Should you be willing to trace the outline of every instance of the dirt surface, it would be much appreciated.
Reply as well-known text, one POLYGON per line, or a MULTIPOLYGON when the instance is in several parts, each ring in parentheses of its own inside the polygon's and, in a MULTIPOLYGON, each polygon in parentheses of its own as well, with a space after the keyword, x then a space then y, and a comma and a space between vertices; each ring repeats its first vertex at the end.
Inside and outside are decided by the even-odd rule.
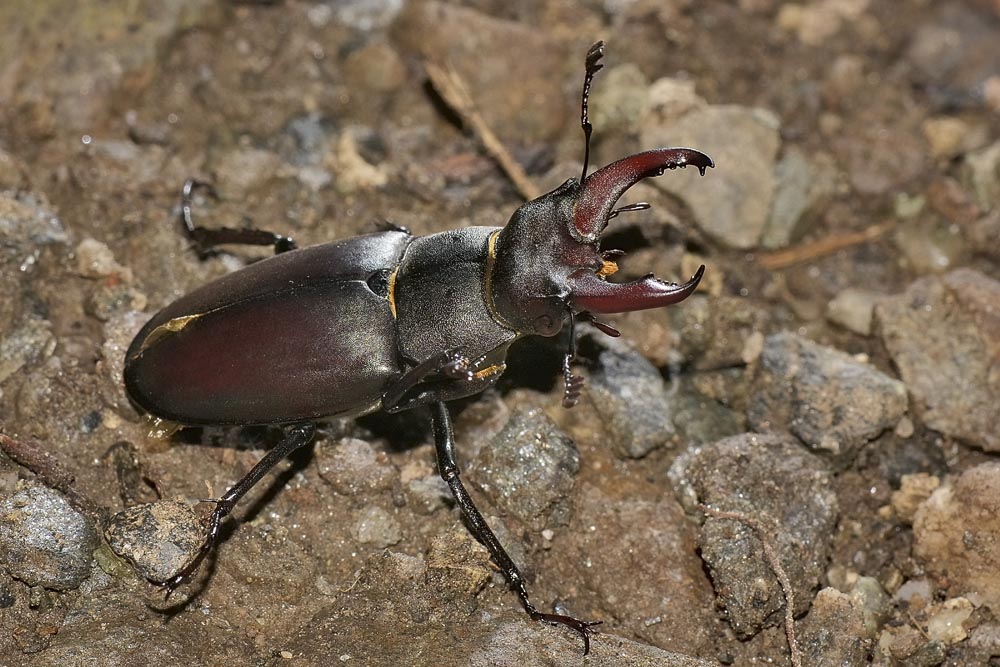
POLYGON ((994 0, 903 0, 503 2, 153 0, 125 3, 8 0, 0 5, 0 476, 0 666, 167 665, 777 665, 1000 666, 1000 442, 995 431, 1000 401, 1000 5, 994 0), (710 154, 717 165, 704 176, 678 169, 635 186, 622 202, 648 201, 653 209, 612 219, 601 246, 627 250, 620 276, 680 280, 708 265, 697 295, 672 308, 609 317, 621 341, 581 324, 579 373, 590 378, 575 409, 561 409, 561 337, 518 343, 498 388, 453 406, 461 467, 478 505, 524 571, 538 608, 604 621, 586 659, 578 636, 530 621, 481 546, 469 536, 436 467, 426 412, 322 423, 315 446, 283 463, 238 506, 218 548, 193 579, 168 598, 136 572, 163 579, 197 549, 198 516, 282 436, 278 427, 171 429, 151 424, 129 404, 121 382, 124 351, 154 312, 198 286, 269 254, 239 245, 200 259, 177 223, 180 188, 192 176, 215 184, 219 198, 197 197, 195 213, 206 226, 252 226, 290 235, 305 246, 401 225, 419 235, 470 225, 501 226, 524 199, 463 118, 428 81, 428 64, 454 72, 486 126, 540 192, 579 174, 584 153, 578 106, 584 55, 598 38, 609 44, 592 96, 593 167, 648 148, 686 144, 710 154), (783 628, 790 594, 796 619, 794 651, 783 628))

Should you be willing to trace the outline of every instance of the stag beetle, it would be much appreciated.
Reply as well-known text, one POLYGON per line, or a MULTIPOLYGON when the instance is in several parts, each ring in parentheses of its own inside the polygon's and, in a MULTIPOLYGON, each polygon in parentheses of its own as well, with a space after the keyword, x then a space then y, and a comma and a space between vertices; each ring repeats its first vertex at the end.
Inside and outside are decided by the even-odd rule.
POLYGON ((318 419, 429 406, 439 469, 476 538, 486 546, 532 619, 566 625, 582 635, 588 653, 593 623, 537 610, 529 598, 522 575, 475 506, 459 478, 452 427, 446 402, 475 394, 493 385, 504 371, 508 346, 527 335, 555 336, 567 325, 570 340, 563 362, 564 404, 570 408, 579 396, 582 379, 572 373, 575 319, 584 317, 609 336, 619 333, 594 315, 655 308, 680 302, 696 289, 705 267, 681 286, 652 277, 616 285, 605 278, 616 271, 619 252, 600 250, 601 233, 621 211, 649 208, 645 203, 613 209, 618 198, 638 180, 691 164, 702 172, 715 165, 707 155, 689 148, 659 148, 623 158, 587 176, 592 127, 587 114, 589 89, 604 52, 600 41, 587 53, 581 119, 585 137, 584 173, 517 209, 504 227, 470 227, 416 238, 400 228, 298 250, 290 238, 262 230, 195 227, 191 211, 192 181, 185 186, 180 214, 187 232, 200 250, 225 242, 275 246, 275 255, 203 286, 162 309, 140 331, 126 353, 124 384, 133 403, 153 416, 186 425, 284 424, 286 436, 214 504, 204 543, 194 560, 164 585, 172 592, 196 570, 218 539, 220 523, 238 501, 276 463, 312 440, 318 419))

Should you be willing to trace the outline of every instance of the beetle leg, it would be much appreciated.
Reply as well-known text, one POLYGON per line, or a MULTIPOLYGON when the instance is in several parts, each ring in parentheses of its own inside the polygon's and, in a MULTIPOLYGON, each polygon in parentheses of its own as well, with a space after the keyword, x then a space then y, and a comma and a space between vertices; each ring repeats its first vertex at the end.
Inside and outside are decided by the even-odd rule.
POLYGON ((565 408, 572 408, 577 404, 584 385, 584 378, 572 373, 572 365, 577 353, 577 346, 575 326, 575 317, 573 312, 570 308, 569 313, 568 340, 567 350, 564 355, 562 365, 564 384, 564 394, 562 403, 565 408))
POLYGON ((549 623, 565 625, 578 633, 584 641, 585 655, 590 652, 590 637, 594 632, 593 627, 601 623, 584 621, 565 615, 539 612, 529 600, 523 576, 476 507, 461 481, 454 450, 454 436, 449 413, 445 404, 439 401, 431 405, 431 418, 440 475, 448 485, 471 530, 473 536, 485 546, 511 586, 519 596, 526 611, 532 619, 549 623))
POLYGON ((390 413, 398 406, 407 392, 433 373, 439 372, 449 378, 470 381, 474 378, 472 363, 468 357, 460 353, 458 349, 449 349, 425 360, 404 373, 384 394, 382 400, 382 408, 390 413))
POLYGON ((270 450, 267 454, 254 465, 252 469, 221 497, 210 501, 216 505, 208 521, 208 529, 206 538, 194 559, 176 575, 165 582, 154 582, 167 589, 167 597, 194 573, 212 550, 218 538, 221 522, 232 510, 238 501, 272 468, 279 462, 294 452, 312 441, 315 431, 315 423, 303 423, 290 427, 284 439, 270 450))
POLYGON ((203 258, 214 251, 214 246, 225 244, 239 244, 263 246, 272 245, 276 254, 296 249, 297 245, 292 238, 272 232, 251 228, 240 229, 228 228, 207 228, 195 225, 192 212, 193 193, 196 188, 205 188, 213 198, 217 198, 217 193, 211 184, 189 178, 182 187, 181 206, 181 218, 186 234, 194 244, 199 257, 203 258))

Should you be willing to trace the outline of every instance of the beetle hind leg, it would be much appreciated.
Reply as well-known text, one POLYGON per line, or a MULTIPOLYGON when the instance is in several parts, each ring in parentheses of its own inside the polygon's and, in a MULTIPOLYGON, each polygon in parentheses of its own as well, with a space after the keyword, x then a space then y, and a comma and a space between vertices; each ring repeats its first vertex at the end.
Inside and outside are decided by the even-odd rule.
POLYGON ((533 620, 567 626, 579 634, 584 642, 584 655, 588 654, 590 649, 590 638, 599 622, 582 621, 567 615, 540 612, 530 601, 523 576, 473 502, 460 479, 454 451, 454 436, 449 413, 444 402, 436 402, 430 406, 434 437, 440 475, 448 485, 469 526, 474 537, 487 547, 494 561, 504 574, 508 582, 518 595, 526 611, 533 620))
POLYGON ((217 198, 218 196, 213 186, 206 182, 190 179, 182 187, 180 214, 186 235, 192 241, 199 256, 203 258, 213 253, 216 246, 224 244, 237 244, 261 246, 273 246, 276 255, 297 248, 296 242, 290 237, 264 230, 252 228, 208 228, 199 226, 194 223, 192 210, 193 206, 193 196, 196 189, 205 189, 211 197, 217 198))
POLYGON ((164 582, 155 582, 167 589, 167 597, 194 574, 213 549, 218 539, 222 520, 232 511, 238 501, 279 462, 297 450, 311 442, 315 433, 315 425, 311 423, 296 424, 289 428, 284 439, 275 446, 251 468, 249 472, 234 485, 220 498, 206 501, 215 503, 215 508, 209 518, 206 537, 194 559, 172 578, 164 582))

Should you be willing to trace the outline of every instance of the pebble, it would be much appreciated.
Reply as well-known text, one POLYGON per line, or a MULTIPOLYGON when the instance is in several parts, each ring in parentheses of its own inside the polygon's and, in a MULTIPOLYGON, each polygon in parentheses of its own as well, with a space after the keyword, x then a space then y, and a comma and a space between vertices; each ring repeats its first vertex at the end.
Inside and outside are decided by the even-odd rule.
POLYGON ((109 521, 104 533, 105 538, 114 553, 132 564, 137 574, 153 582, 165 582, 175 576, 194 559, 206 537, 203 523, 188 504, 176 501, 162 501, 133 506, 115 514, 109 521))
POLYGON ((893 235, 893 240, 900 252, 903 260, 913 272, 918 274, 939 273, 950 270, 961 261, 966 252, 966 245, 963 237, 956 226, 947 224, 937 218, 927 218, 910 222, 899 227, 893 235))
POLYGON ((352 529, 352 536, 360 543, 369 544, 378 549, 383 549, 400 542, 403 536, 400 524, 396 518, 388 511, 377 505, 370 505, 361 509, 352 529))
POLYGON ((809 658, 809 665, 819 667, 863 667, 869 665, 868 657, 874 642, 874 632, 866 626, 864 609, 860 600, 832 588, 825 588, 816 595, 809 613, 800 625, 800 647, 809 658))
POLYGON ((601 336, 594 339, 601 348, 585 389, 586 394, 604 423, 610 441, 619 457, 640 458, 657 448, 669 443, 675 434, 673 419, 674 409, 660 372, 644 357, 620 340, 601 336))
POLYGON ((848 330, 863 336, 871 336, 874 307, 878 295, 866 290, 857 288, 847 288, 838 293, 827 305, 826 316, 828 320, 848 330))
POLYGON ((697 554, 697 531, 676 499, 668 495, 653 500, 625 495, 589 484, 580 490, 578 510, 570 530, 573 534, 572 552, 562 557, 571 565, 565 576, 585 590, 596 592, 603 605, 621 624, 622 630, 656 646, 693 655, 704 655, 711 651, 719 632, 723 631, 713 609, 714 592, 704 573, 704 566, 697 554), (668 614, 667 609, 685 609, 683 614, 668 614))
POLYGON ((937 477, 924 473, 905 474, 901 478, 900 488, 891 494, 891 505, 896 516, 905 523, 912 524, 913 520, 919 506, 930 497, 933 492, 940 486, 941 480, 937 477))
POLYGON ((758 431, 789 431, 813 450, 830 454, 840 463, 848 462, 862 446, 888 428, 894 427, 907 409, 907 394, 902 383, 836 349, 820 345, 796 334, 782 333, 767 338, 748 408, 748 421, 758 431))
POLYGON ((974 194, 977 202, 982 209, 988 210, 1000 207, 1000 139, 989 146, 966 155, 963 164, 963 179, 974 194))
POLYGON ((555 526, 564 525, 568 522, 571 510, 571 495, 580 466, 579 452, 574 442, 557 427, 540 409, 531 409, 514 413, 507 424, 488 446, 482 448, 469 472, 469 479, 487 495, 496 506, 515 516, 534 530, 541 530, 550 525, 555 526))
POLYGON ((590 115, 592 123, 603 132, 632 131, 641 126, 643 118, 649 110, 650 102, 649 81, 634 62, 609 68, 601 74, 601 83, 592 90, 590 115))
POLYGON ((770 111, 733 105, 712 105, 690 111, 673 123, 643 127, 641 146, 694 146, 712 157, 717 165, 740 165, 735 168, 709 170, 705 178, 699 178, 697 170, 673 171, 652 182, 657 187, 676 195, 689 206, 699 227, 729 247, 744 249, 757 246, 769 217, 776 185, 774 173, 780 141, 778 118, 770 111))
POLYGON ((1000 568, 1000 551, 995 547, 1000 541, 1000 462, 990 461, 968 469, 956 479, 950 480, 934 491, 916 512, 913 524, 914 541, 913 554, 939 583, 953 593, 962 595, 978 605, 986 605, 995 611, 1000 610, 1000 582, 996 575, 1000 568))
POLYGON ((98 546, 97 533, 91 521, 73 507, 61 494, 42 486, 31 485, 0 501, 0 563, 11 576, 33 586, 42 586, 48 589, 63 591, 77 589, 90 573, 93 552, 98 546))
POLYGON ((52 333, 52 327, 50 322, 33 315, 27 315, 19 326, 11 331, 7 332, 0 330, 0 383, 15 374, 26 365, 52 355, 55 350, 57 342, 52 333))
POLYGON ((968 636, 968 632, 963 625, 970 617, 974 611, 974 606, 969 600, 963 597, 949 599, 929 609, 929 617, 927 623, 927 634, 933 640, 941 641, 945 644, 954 644, 965 640, 968 636))
MULTIPOLYGON (((825 462, 788 436, 744 433, 684 452, 669 470, 679 498, 689 512, 701 515, 694 503, 748 515, 768 527, 770 541, 786 569, 796 595, 796 614, 804 613, 827 562, 839 510, 830 472, 825 462)), ((765 627, 781 622, 785 599, 777 580, 762 554, 762 547, 754 531, 739 522, 707 516, 697 539, 718 599, 738 637, 749 638, 765 627)))
POLYGON ((996 429, 996 408, 1000 395, 1000 372, 996 363, 1000 355, 1000 282, 971 269, 962 268, 940 276, 929 276, 916 281, 902 294, 880 300, 875 309, 877 325, 883 341, 913 400, 917 416, 927 426, 944 434, 964 440, 987 451, 1000 451, 1000 436, 996 429))
MULTIPOLYGON (((561 85, 553 85, 553 73, 564 71, 568 55, 564 41, 552 39, 551 33, 540 26, 506 20, 467 7, 432 0, 424 2, 407 3, 391 29, 396 45, 409 54, 453 67, 466 86, 485 122, 508 148, 549 144, 557 139, 573 117, 579 118, 578 96, 573 100, 564 94, 561 85), (510 58, 512 48, 516 49, 517 57, 510 58)), ((582 59, 573 61, 577 66, 582 77, 582 59)))
POLYGON ((360 496, 371 495, 391 490, 399 480, 399 472, 389 461, 385 454, 377 451, 367 441, 351 438, 345 438, 333 443, 322 442, 316 449, 316 459, 320 475, 337 493, 347 496, 360 496))
POLYGON ((775 167, 776 188, 769 216, 760 241, 763 247, 774 249, 788 246, 794 238, 801 235, 800 222, 808 211, 834 194, 836 186, 836 170, 828 159, 812 161, 800 150, 794 147, 787 150, 775 167))

